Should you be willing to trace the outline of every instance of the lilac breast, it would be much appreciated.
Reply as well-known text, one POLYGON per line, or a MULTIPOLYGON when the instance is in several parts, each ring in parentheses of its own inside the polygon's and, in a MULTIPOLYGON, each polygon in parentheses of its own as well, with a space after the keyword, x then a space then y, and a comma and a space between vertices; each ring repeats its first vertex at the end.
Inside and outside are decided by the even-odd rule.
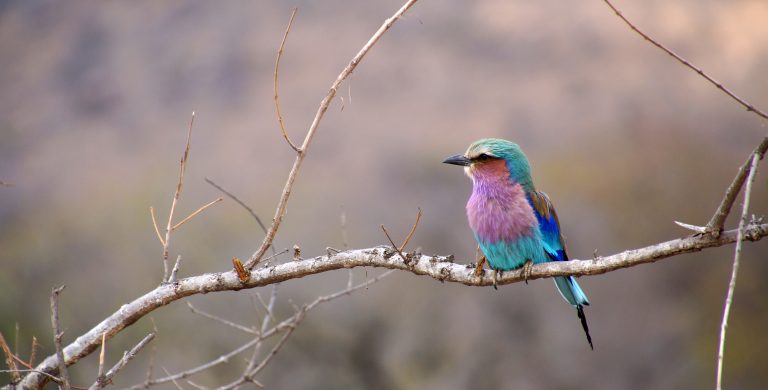
POLYGON ((491 244, 502 240, 507 241, 513 241, 522 236, 528 236, 532 235, 537 222, 532 209, 525 196, 523 188, 518 184, 511 181, 508 176, 496 175, 485 175, 479 170, 474 172, 473 179, 474 184, 472 194, 467 204, 467 213, 470 226, 480 240, 487 244, 491 244))

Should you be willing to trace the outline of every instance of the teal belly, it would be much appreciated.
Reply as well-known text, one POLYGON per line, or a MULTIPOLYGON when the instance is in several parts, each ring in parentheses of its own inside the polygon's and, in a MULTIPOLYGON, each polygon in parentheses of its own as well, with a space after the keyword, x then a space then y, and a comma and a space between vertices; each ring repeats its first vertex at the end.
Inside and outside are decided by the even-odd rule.
POLYGON ((542 247, 540 239, 534 236, 524 236, 512 241, 500 241, 493 243, 485 243, 480 240, 478 240, 481 249, 490 265, 493 269, 506 271, 521 268, 526 261, 530 260, 535 264, 551 261, 542 247))

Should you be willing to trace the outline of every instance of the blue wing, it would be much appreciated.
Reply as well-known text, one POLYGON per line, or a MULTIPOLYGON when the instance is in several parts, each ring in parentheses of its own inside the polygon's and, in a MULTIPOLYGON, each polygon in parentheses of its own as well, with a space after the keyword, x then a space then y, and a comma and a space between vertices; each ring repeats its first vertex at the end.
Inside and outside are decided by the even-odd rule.
MULTIPOLYGON (((568 256, 564 238, 560 229, 559 220, 553 205, 547 195, 543 192, 532 191, 527 194, 528 200, 533 209, 538 221, 542 239, 542 244, 551 261, 568 261, 568 256)), ((554 278, 557 287, 564 299, 570 304, 577 307, 590 304, 587 297, 572 276, 554 278)))

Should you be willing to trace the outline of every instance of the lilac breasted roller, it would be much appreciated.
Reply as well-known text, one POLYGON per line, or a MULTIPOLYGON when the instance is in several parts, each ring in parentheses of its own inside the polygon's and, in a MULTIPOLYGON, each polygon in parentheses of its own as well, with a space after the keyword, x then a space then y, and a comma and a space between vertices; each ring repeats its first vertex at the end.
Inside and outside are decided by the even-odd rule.
MULTIPOLYGON (((464 166, 466 174, 473 180, 473 190, 466 207, 469 224, 479 245, 489 264, 496 271, 505 271, 523 268, 529 269, 530 265, 553 261, 568 261, 568 256, 564 238, 560 230, 559 221, 552 203, 546 193, 535 190, 528 159, 517 144, 503 139, 485 138, 472 143, 464 154, 450 157, 443 163, 464 166)), ((563 298, 575 308, 591 348, 593 347, 583 307, 589 305, 588 299, 572 275, 553 278, 563 298)))

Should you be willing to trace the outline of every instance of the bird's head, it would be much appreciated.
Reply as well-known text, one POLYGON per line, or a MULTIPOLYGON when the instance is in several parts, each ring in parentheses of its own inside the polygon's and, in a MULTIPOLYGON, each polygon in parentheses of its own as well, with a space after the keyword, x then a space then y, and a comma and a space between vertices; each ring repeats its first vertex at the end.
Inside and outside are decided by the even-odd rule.
POLYGON ((506 140, 493 138, 484 138, 472 143, 464 154, 452 156, 443 161, 443 163, 464 166, 467 175, 474 180, 484 177, 496 177, 503 175, 522 185, 526 190, 533 191, 534 189, 531 177, 530 165, 526 156, 517 144, 506 140))

